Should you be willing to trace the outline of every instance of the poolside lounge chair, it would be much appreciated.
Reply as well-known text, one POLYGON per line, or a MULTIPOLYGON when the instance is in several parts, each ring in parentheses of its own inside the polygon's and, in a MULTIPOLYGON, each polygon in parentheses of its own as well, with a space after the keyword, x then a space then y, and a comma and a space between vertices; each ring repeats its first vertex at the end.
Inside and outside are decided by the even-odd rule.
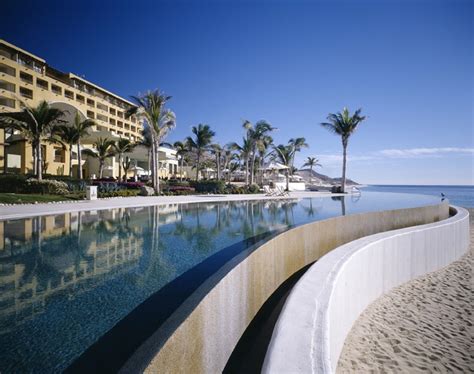
POLYGON ((288 196, 288 197, 290 196, 289 192, 284 189, 283 187, 277 186, 276 187, 277 192, 276 196, 288 196))
POLYGON ((265 195, 266 196, 274 196, 278 193, 277 192, 275 189, 271 189, 270 186, 266 185, 264 185, 263 188, 265 195))

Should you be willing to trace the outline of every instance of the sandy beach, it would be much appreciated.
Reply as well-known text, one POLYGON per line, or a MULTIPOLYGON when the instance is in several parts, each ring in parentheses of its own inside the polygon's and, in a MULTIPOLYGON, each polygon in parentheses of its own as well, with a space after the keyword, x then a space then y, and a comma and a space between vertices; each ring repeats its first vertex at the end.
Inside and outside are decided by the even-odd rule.
POLYGON ((358 372, 474 372, 474 334, 472 308, 474 302, 473 285, 474 239, 474 209, 468 209, 471 216, 470 226, 471 244, 469 253, 447 267, 414 280, 400 286, 375 301, 364 311, 354 325, 345 342, 338 365, 337 373, 358 372))

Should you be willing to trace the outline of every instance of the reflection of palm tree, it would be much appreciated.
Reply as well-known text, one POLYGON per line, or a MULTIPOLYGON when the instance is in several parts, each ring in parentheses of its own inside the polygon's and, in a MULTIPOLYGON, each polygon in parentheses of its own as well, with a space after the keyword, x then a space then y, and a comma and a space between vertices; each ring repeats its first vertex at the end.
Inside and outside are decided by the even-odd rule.
POLYGON ((345 200, 345 196, 332 196, 331 199, 335 201, 340 201, 341 203, 341 212, 342 216, 345 216, 346 214, 345 200))
POLYGON ((308 216, 309 217, 313 217, 317 211, 317 210, 313 208, 313 199, 309 199, 309 207, 303 207, 303 208, 306 212, 308 216))

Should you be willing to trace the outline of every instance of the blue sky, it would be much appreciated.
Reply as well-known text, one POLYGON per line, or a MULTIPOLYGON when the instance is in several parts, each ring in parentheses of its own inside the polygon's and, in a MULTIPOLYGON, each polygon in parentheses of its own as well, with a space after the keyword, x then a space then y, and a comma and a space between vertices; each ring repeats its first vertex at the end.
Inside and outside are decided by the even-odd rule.
POLYGON ((340 176, 340 140, 319 126, 329 112, 340 111, 345 105, 352 110, 361 107, 369 118, 351 140, 349 146, 348 176, 362 183, 427 184, 473 184, 474 120, 473 2, 467 0, 425 1, 287 1, 80 1, 12 1, 2 5, 4 16, 0 25, 0 37, 44 58, 51 66, 78 74, 124 97, 157 88, 173 96, 168 106, 177 114, 178 125, 168 141, 180 140, 189 135, 191 126, 206 122, 216 131, 218 142, 240 141, 243 135, 241 121, 266 119, 279 129, 274 135, 276 143, 286 143, 290 137, 305 136, 310 146, 297 157, 298 166, 308 156, 320 157, 323 167, 322 172, 331 176, 340 176))

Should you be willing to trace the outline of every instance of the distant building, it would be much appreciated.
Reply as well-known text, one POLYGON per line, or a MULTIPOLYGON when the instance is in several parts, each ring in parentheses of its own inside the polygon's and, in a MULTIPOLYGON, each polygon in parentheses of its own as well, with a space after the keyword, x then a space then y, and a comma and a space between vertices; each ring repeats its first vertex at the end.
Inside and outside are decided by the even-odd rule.
MULTIPOLYGON (((93 119, 98 125, 90 131, 89 136, 82 140, 83 148, 91 148, 94 141, 101 137, 117 140, 121 137, 136 141, 141 139, 142 124, 133 116, 125 119, 125 112, 134 104, 72 73, 64 73, 48 65, 46 61, 5 41, 0 39, 0 112, 13 112, 21 110, 20 100, 31 106, 35 106, 45 99, 52 106, 67 111, 66 120, 72 121, 77 111, 83 119, 88 118, 93 119)), ((0 173, 12 172, 31 173, 33 169, 32 146, 17 133, 0 129, 0 173)), ((69 175, 69 157, 66 149, 56 144, 43 143, 44 172, 53 175, 69 175)), ((178 161, 175 151, 161 146, 159 150, 160 168, 160 176, 165 178, 179 175, 178 161)), ((129 157, 133 160, 134 168, 128 175, 148 174, 148 153, 146 147, 140 146, 129 157)), ((84 157, 82 163, 83 175, 88 178, 98 174, 98 164, 95 160, 84 157)), ((104 176, 117 178, 119 169, 117 157, 108 159, 104 172, 104 176)), ((72 163, 73 175, 77 175, 78 161, 75 152, 72 163)))

